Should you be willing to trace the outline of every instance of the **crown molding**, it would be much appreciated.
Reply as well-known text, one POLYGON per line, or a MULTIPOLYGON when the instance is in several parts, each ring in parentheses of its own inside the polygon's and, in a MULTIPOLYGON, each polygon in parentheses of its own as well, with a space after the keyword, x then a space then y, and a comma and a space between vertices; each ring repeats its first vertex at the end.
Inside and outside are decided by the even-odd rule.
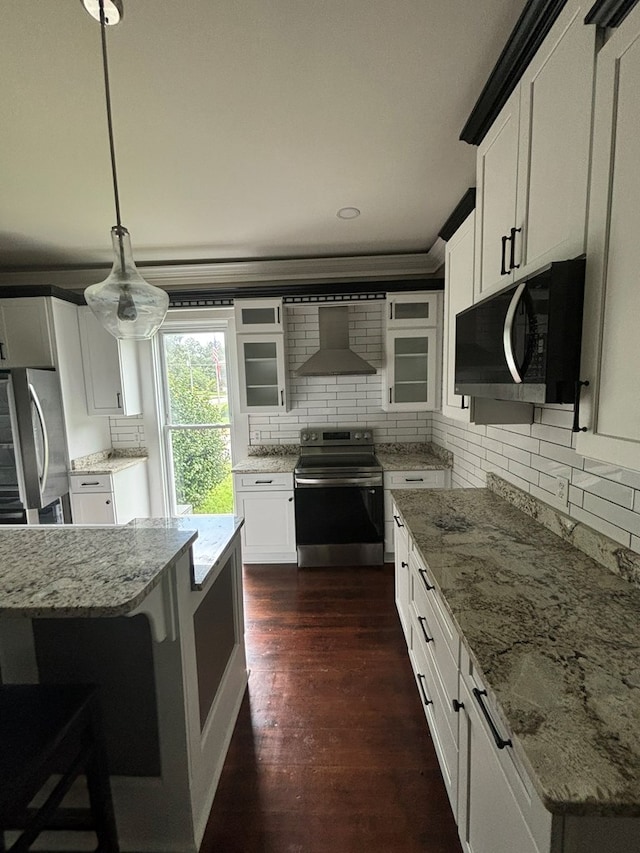
MULTIPOLYGON (((403 278, 431 276, 441 266, 440 251, 422 253, 277 260, 195 262, 137 263, 138 268, 149 283, 171 290, 260 282, 327 282, 335 280, 403 278)), ((70 289, 79 289, 106 278, 111 266, 40 268, 0 271, 0 285, 50 285, 70 289)))

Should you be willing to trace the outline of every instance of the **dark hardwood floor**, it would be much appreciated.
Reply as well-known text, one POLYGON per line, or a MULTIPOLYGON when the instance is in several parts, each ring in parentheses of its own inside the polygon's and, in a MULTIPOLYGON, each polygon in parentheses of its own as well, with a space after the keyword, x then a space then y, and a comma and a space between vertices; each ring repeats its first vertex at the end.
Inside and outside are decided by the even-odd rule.
POLYGON ((457 833, 411 670, 393 599, 393 566, 381 568, 301 569, 289 566, 248 566, 244 567, 246 639, 250 680, 201 847, 201 853, 415 853, 461 853, 457 833))

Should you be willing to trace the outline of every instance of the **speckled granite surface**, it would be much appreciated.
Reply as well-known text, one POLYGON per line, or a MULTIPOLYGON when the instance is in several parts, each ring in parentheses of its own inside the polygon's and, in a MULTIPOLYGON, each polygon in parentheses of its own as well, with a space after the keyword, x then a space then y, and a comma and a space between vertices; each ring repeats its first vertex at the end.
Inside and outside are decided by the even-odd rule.
POLYGON ((201 590, 211 572, 216 568, 226 548, 244 524, 244 518, 231 515, 188 515, 174 518, 157 518, 135 519, 127 526, 139 529, 155 529, 189 531, 197 530, 198 536, 192 546, 193 563, 192 568, 192 587, 197 590, 201 590))
POLYGON ((71 473, 102 474, 114 473, 147 460, 148 454, 145 447, 119 450, 108 450, 71 460, 71 473))
POLYGON ((65 617, 123 615, 136 608, 159 582, 164 571, 189 548, 197 532, 172 529, 155 530, 120 527, 87 527, 58 525, 60 526, 0 528, 0 616, 42 616, 65 617))
POLYGON ((379 444, 375 446, 375 453, 385 471, 440 470, 452 467, 452 454, 434 445, 418 443, 394 443, 390 444, 379 444))
POLYGON ((260 456, 251 456, 234 465, 232 469, 233 473, 293 473, 297 461, 300 454, 296 449, 296 453, 260 456))
POLYGON ((435 580, 474 660, 502 710, 504 720, 514 734, 514 745, 546 807, 555 813, 640 815, 640 589, 609 571, 487 488, 453 490, 393 491, 394 500, 435 580))

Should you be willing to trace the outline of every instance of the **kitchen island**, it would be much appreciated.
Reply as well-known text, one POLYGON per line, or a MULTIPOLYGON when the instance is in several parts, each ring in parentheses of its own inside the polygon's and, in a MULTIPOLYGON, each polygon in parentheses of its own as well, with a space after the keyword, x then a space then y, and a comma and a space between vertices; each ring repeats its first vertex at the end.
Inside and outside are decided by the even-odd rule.
POLYGON ((407 597, 397 605, 406 610, 407 644, 465 850, 476 852, 512 850, 560 853, 616 853, 640 850, 640 687, 638 672, 640 649, 640 588, 634 582, 640 557, 546 506, 494 476, 488 489, 393 492, 394 504, 409 537, 408 566, 407 597))
MULTIPOLYGON (((144 520, 125 527, 84 527, 10 528, 0 529, 0 671, 4 682, 54 683, 91 682, 101 685, 101 698, 118 833, 123 853, 197 853, 246 684, 240 541, 241 518, 222 517, 144 520)), ((85 836, 75 847, 63 840, 65 850, 90 848, 91 836, 85 836)))

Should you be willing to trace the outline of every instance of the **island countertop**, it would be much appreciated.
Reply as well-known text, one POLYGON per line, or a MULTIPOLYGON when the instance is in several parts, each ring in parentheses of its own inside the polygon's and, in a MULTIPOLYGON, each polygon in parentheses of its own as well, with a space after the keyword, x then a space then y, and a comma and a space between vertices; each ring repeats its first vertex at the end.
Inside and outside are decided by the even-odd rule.
POLYGON ((138 529, 197 531, 198 537, 192 545, 192 589, 201 590, 212 572, 218 565, 227 547, 244 523, 244 518, 237 516, 220 514, 218 515, 189 515, 174 517, 133 519, 128 526, 138 529))
POLYGON ((140 529, 133 527, 86 527, 70 525, 53 525, 40 527, 7 527, 0 530, 0 616, 55 617, 116 616, 125 614, 135 609, 159 582, 164 572, 186 552, 198 535, 195 530, 165 529, 140 529))
POLYGON ((514 735, 514 748, 524 763, 545 806, 553 813, 640 815, 640 588, 611 572, 487 488, 454 490, 394 491, 392 496, 421 556, 428 565, 467 648, 514 735))

